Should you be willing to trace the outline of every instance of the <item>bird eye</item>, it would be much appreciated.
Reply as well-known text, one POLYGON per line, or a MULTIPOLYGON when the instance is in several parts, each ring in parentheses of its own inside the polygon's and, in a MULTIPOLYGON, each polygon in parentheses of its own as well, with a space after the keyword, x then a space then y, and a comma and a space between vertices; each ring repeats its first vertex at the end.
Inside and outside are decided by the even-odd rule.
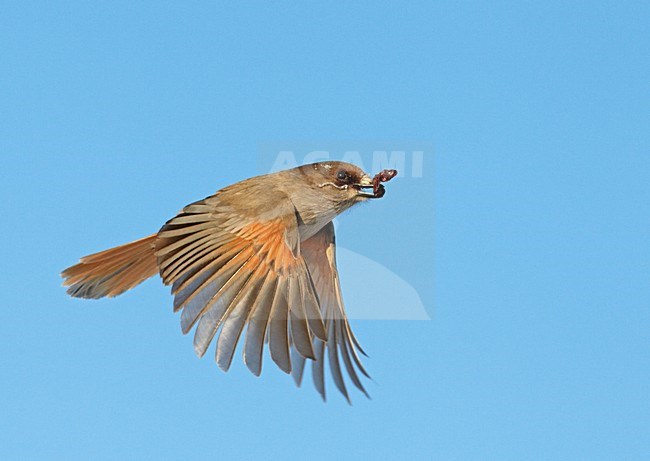
POLYGON ((341 181, 345 181, 348 179, 348 175, 345 171, 341 170, 337 172, 337 179, 341 181))

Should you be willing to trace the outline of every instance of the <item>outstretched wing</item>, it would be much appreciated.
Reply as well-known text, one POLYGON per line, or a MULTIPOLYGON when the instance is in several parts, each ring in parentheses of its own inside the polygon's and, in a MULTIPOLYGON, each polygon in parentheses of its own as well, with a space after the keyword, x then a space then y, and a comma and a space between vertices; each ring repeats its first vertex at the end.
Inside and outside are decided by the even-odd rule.
POLYGON ((268 341, 272 359, 284 372, 291 373, 290 343, 301 358, 316 358, 315 345, 328 339, 319 311, 319 306, 305 260, 301 255, 296 212, 289 199, 282 192, 262 191, 266 202, 274 205, 266 210, 239 210, 229 198, 234 191, 225 191, 185 207, 180 214, 166 223, 159 233, 155 245, 160 274, 165 284, 172 284, 175 311, 181 311, 181 325, 183 333, 188 333, 195 324, 194 347, 197 354, 202 357, 219 330, 215 358, 219 367, 228 371, 237 344, 245 325, 244 362, 256 376, 261 373, 264 342, 268 341))
MULTIPOLYGON (((361 362, 359 352, 365 355, 351 329, 345 312, 336 264, 334 225, 330 222, 312 237, 302 242, 301 252, 311 275, 320 303, 321 314, 324 321, 327 334, 327 342, 314 341, 315 359, 312 364, 312 373, 315 387, 325 400, 324 367, 325 355, 327 355, 331 372, 336 386, 345 397, 350 402, 342 371, 340 357, 352 383, 369 398, 356 370, 369 377, 361 362)), ((296 382, 300 386, 304 370, 305 360, 297 347, 294 352, 293 375, 296 382)))

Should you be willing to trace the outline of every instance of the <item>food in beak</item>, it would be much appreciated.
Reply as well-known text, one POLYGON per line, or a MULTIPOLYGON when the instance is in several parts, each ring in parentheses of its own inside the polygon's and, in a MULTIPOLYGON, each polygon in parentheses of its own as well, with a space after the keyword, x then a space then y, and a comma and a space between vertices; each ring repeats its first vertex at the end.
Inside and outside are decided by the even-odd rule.
POLYGON ((359 183, 352 186, 359 191, 359 195, 370 198, 382 198, 385 194, 385 187, 380 183, 389 181, 398 174, 397 170, 392 169, 390 170, 383 170, 371 179, 369 176, 365 175, 359 183), (372 189, 372 192, 363 192, 363 189, 372 189))
POLYGON ((382 192, 383 196, 385 191, 384 191, 380 183, 389 181, 394 178, 397 174, 397 170, 383 170, 378 173, 372 179, 372 190, 376 196, 381 188, 382 192))

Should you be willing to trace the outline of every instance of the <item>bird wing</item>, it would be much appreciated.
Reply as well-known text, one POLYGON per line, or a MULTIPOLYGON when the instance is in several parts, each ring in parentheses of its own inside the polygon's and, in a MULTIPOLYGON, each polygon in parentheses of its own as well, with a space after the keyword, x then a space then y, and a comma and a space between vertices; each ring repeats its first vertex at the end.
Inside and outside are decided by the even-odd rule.
POLYGON ((161 228, 155 243, 156 255, 160 274, 165 284, 172 284, 175 311, 181 311, 181 325, 184 335, 195 326, 194 347, 197 354, 203 356, 220 328, 215 359, 220 368, 228 371, 237 344, 245 325, 244 362, 256 376, 261 373, 264 342, 268 341, 271 357, 284 372, 291 373, 290 346, 304 358, 315 358, 314 344, 329 340, 320 315, 318 300, 306 263, 300 252, 300 241, 296 211, 288 197, 280 191, 263 190, 264 204, 273 204, 262 209, 241 209, 238 191, 221 191, 213 196, 188 206, 161 228))
MULTIPOLYGON (((331 221, 312 237, 301 243, 301 254, 306 262, 320 302, 321 314, 325 324, 327 339, 325 343, 318 341, 314 342, 315 359, 312 365, 312 373, 315 387, 325 400, 324 369, 324 359, 327 354, 334 382, 339 391, 350 401, 343 377, 339 355, 353 384, 369 398, 367 393, 359 378, 357 368, 364 376, 369 377, 360 360, 359 352, 365 355, 351 329, 345 312, 336 264, 336 251, 334 227, 331 221)), ((300 385, 305 365, 305 360, 298 351, 294 351, 294 364, 292 374, 297 384, 300 385)))

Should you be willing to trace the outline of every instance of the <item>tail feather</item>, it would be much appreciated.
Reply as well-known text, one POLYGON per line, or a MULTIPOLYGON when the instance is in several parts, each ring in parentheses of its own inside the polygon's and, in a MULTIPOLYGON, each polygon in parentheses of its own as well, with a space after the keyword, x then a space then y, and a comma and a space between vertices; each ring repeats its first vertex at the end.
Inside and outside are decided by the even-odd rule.
POLYGON ((67 293, 73 297, 88 298, 114 297, 134 287, 140 283, 158 273, 157 261, 155 255, 154 245, 157 233, 147 237, 110 249, 81 258, 79 263, 64 270, 61 275, 64 279, 63 285, 69 287, 67 293))

